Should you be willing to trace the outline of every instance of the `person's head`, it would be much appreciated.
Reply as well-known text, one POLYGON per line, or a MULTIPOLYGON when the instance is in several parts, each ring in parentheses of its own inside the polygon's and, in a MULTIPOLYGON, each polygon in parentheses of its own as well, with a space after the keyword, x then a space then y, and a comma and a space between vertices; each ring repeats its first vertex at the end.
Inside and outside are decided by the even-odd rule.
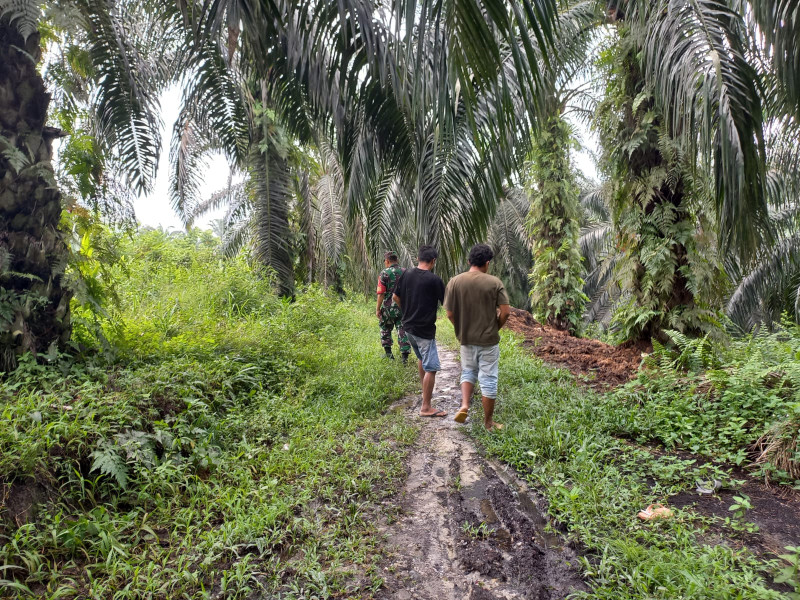
POLYGON ((419 248, 418 259, 419 263, 428 265, 433 266, 434 263, 438 256, 438 251, 432 246, 428 245, 424 245, 419 248))
POLYGON ((386 267, 388 267, 398 262, 398 256, 396 252, 392 251, 387 251, 384 256, 384 263, 386 267))
POLYGON ((487 244, 476 244, 470 251, 468 258, 469 266, 477 268, 485 272, 488 270, 488 265, 495 255, 492 250, 487 244))

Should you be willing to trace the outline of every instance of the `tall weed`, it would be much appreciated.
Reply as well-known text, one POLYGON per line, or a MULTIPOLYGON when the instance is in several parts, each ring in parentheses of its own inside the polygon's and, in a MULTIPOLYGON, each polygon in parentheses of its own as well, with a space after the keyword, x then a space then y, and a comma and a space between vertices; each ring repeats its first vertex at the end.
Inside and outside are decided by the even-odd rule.
MULTIPOLYGON (((274 296, 270 279, 241 259, 223 260, 211 235, 195 232, 175 235, 146 230, 120 245, 126 267, 115 273, 119 301, 102 324, 106 338, 114 344, 118 363, 109 366, 103 359, 77 361, 61 356, 46 364, 24 359, 19 369, 0 383, 0 407, 6 427, 0 429, 0 595, 21 598, 244 598, 256 593, 292 596, 292 586, 344 595, 375 585, 372 575, 377 556, 376 503, 392 490, 403 474, 402 457, 415 432, 397 415, 383 415, 386 403, 406 391, 409 372, 383 361, 371 307, 355 301, 337 302, 318 287, 307 289, 291 304, 274 296)), ((101 348, 87 329, 85 343, 101 348)))

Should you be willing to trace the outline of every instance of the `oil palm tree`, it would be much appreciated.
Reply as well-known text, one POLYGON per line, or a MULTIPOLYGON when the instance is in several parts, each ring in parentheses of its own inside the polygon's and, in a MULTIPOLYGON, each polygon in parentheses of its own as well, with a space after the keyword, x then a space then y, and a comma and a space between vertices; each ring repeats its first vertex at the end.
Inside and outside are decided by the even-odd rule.
MULTIPOLYGON (((548 4, 508 5, 504 2, 381 3, 353 0, 333 5, 327 2, 196 1, 192 2, 71 0, 47 9, 65 16, 88 49, 95 88, 92 114, 104 149, 117 157, 134 189, 149 189, 159 157, 158 91, 180 78, 186 90, 175 160, 182 179, 176 182, 174 200, 177 208, 190 207, 192 152, 180 153, 196 144, 225 149, 234 165, 251 169, 259 161, 262 167, 252 172, 257 192, 265 196, 260 231, 271 240, 263 257, 275 268, 286 262, 283 241, 287 172, 283 159, 268 150, 252 151, 262 142, 256 128, 243 132, 248 123, 241 96, 254 81, 261 85, 260 103, 274 107, 300 143, 310 143, 314 131, 321 129, 333 140, 344 165, 350 215, 368 213, 371 191, 387 180, 386 165, 394 164, 407 190, 425 156, 440 156, 431 178, 456 185, 451 155, 459 155, 488 168, 488 175, 470 182, 467 195, 496 190, 510 161, 487 155, 486 150, 512 131, 518 104, 533 110, 538 65, 529 60, 534 48, 552 37, 552 14, 548 4), (453 154, 439 152, 456 128, 477 130, 480 122, 491 135, 475 137, 453 154), (414 144, 409 144, 409 115, 415 115, 414 144), (246 77, 245 86, 235 79, 239 73, 246 77), (508 79, 509 65, 513 65, 514 78, 508 79)), ((32 158, 37 183, 49 200, 35 205, 33 220, 44 224, 34 237, 50 250, 36 259, 45 269, 22 261, 18 242, 4 242, 4 277, 14 278, 16 296, 4 304, 3 347, 9 357, 23 350, 41 351, 68 337, 69 296, 58 285, 63 246, 56 229, 58 198, 45 178, 50 170, 48 144, 27 145, 42 150, 32 158), (47 289, 47 296, 28 291, 40 285, 47 289)), ((38 71, 22 66, 28 58, 14 49, 30 46, 29 56, 40 57, 37 29, 44 16, 37 0, 2 0, 4 66, 15 65, 17 80, 8 79, 3 85, 16 89, 36 89, 38 122, 29 124, 41 139, 54 133, 45 129, 47 100, 38 71)), ((3 223, 5 240, 17 235, 13 219, 22 213, 21 181, 33 173, 11 172, 12 163, 22 169, 17 153, 23 142, 9 134, 22 123, 22 116, 4 132, 3 167, 9 210, 3 223)), ((487 200, 480 198, 475 212, 463 220, 468 226, 485 225, 487 200)), ((437 196, 436 185, 417 186, 417 205, 437 196)), ((6 95, 10 109, 19 115, 21 98, 6 95)))
POLYGON ((49 98, 36 66, 41 54, 38 33, 29 31, 26 37, 5 18, 0 18, 0 89, 2 93, 0 104, 0 282, 0 371, 7 371, 15 366, 17 351, 46 351, 67 340, 70 332, 69 311, 70 294, 63 287, 66 247, 63 237, 58 228, 61 212, 60 196, 54 184, 54 174, 50 165, 52 140, 59 135, 59 131, 46 126, 49 98))
MULTIPOLYGON (((391 213, 379 210, 381 195, 389 188, 405 204, 428 241, 438 242, 452 267, 471 235, 483 236, 502 193, 504 178, 521 163, 519 148, 527 147, 527 133, 541 113, 542 59, 558 35, 553 1, 515 3, 503 0, 341 1, 194 0, 189 2, 72 0, 58 4, 59 11, 71 13, 86 42, 94 73, 96 130, 123 167, 133 187, 145 190, 151 182, 159 154, 157 91, 178 80, 187 91, 175 148, 222 147, 242 170, 250 169, 257 132, 246 112, 253 99, 272 110, 298 143, 312 144, 317 130, 332 142, 343 167, 347 218, 363 224, 364 236, 374 251, 382 224, 368 218, 391 213)), ((754 244, 764 219, 760 104, 741 56, 742 18, 723 0, 703 0, 698 2, 630 0, 600 4, 629 25, 644 60, 642 72, 673 135, 714 169, 722 239, 743 247, 754 244)), ((269 261, 282 261, 283 206, 287 196, 281 185, 257 185, 261 193, 280 192, 265 205, 264 217, 278 220, 260 227, 276 248, 264 255, 269 261)), ((5 26, 32 39, 42 15, 35 0, 0 0, 5 26)), ((788 100, 796 101, 796 65, 790 33, 779 27, 770 42, 788 100)), ((763 22, 783 23, 789 0, 752 1, 753 14, 763 22)), ((260 150, 258 177, 284 182, 286 165, 266 149, 260 150)), ((175 205, 191 207, 190 152, 177 162, 185 179, 176 185, 175 205)), ((29 305, 37 315, 56 315, 55 299, 29 305)), ((26 347, 41 351, 57 338, 33 334, 26 347)), ((35 70, 23 77, 33 87, 40 76, 35 70)), ((4 48, 17 45, 3 37, 4 48)))

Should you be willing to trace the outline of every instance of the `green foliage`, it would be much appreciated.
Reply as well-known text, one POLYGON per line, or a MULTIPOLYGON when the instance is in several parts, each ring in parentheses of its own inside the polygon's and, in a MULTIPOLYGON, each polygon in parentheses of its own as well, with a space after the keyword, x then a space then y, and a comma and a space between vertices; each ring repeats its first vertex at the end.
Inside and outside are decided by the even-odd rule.
POLYGON ((692 178, 693 169, 679 144, 669 136, 652 91, 646 86, 631 32, 623 26, 617 43, 604 53, 601 61, 607 75, 605 97, 598 109, 595 122, 603 147, 602 166, 610 180, 609 197, 615 233, 614 281, 620 292, 612 323, 620 341, 657 336, 666 328, 699 333, 718 327, 718 317, 708 302, 719 287, 719 271, 714 256, 705 256, 712 248, 698 243, 705 190, 703 182, 692 178))
POLYGON ((38 23, 41 18, 42 14, 41 8, 42 2, 37 0, 4 0, 0 5, 0 18, 6 19, 19 31, 25 40, 37 31, 38 23))
POLYGON ((790 552, 779 557, 789 564, 780 569, 778 576, 774 579, 776 583, 784 583, 793 586, 793 591, 787 596, 791 600, 800 600, 800 547, 788 546, 784 548, 790 552))
POLYGON ((73 206, 71 210, 62 212, 60 228, 66 235, 68 252, 65 285, 72 293, 70 312, 72 329, 71 345, 74 350, 94 349, 99 346, 109 361, 115 353, 104 333, 104 326, 110 329, 114 327, 110 316, 113 309, 118 307, 119 299, 116 287, 119 276, 124 272, 126 263, 121 248, 123 236, 100 222, 99 218, 80 206, 73 206))
MULTIPOLYGON (((654 342, 654 351, 646 360, 636 379, 607 397, 603 403, 615 433, 631 437, 641 443, 655 439, 670 448, 677 447, 741 465, 754 457, 754 444, 780 424, 793 421, 800 394, 800 333, 795 325, 787 325, 786 329, 773 333, 762 332, 724 342, 715 342, 709 338, 691 339, 676 332, 668 332, 675 346, 672 350, 654 342)), ((768 479, 791 485, 800 485, 791 466, 798 458, 790 451, 763 455, 760 468, 768 479)), ((789 441, 796 443, 796 431, 789 441)))
POLYGON ((574 332, 582 320, 584 306, 587 298, 583 291, 581 255, 578 243, 579 233, 579 192, 569 153, 576 144, 570 127, 562 117, 552 117, 535 138, 529 174, 532 186, 531 208, 527 220, 527 227, 533 243, 533 266, 529 276, 531 287, 531 309, 538 320, 574 332))
POLYGON ((748 511, 753 508, 753 506, 748 495, 743 494, 738 496, 733 496, 734 503, 728 508, 736 519, 743 519, 748 511))
MULTIPOLYGON (((641 600, 685 598, 726 600, 733 598, 760 600, 784 598, 783 594, 772 589, 767 574, 775 564, 752 555, 748 550, 724 544, 707 544, 710 522, 689 510, 673 509, 675 517, 646 524, 636 519, 636 512, 654 502, 669 503, 669 495, 695 487, 696 479, 720 478, 720 467, 712 464, 697 466, 695 460, 656 454, 618 439, 618 418, 604 398, 578 386, 567 372, 550 368, 528 356, 517 339, 504 333, 501 343, 502 384, 497 418, 507 426, 502 433, 487 433, 478 422, 471 431, 490 453, 510 464, 548 498, 550 516, 588 551, 582 562, 591 592, 575 594, 577 598, 619 600, 641 600)), ((734 484, 726 475, 725 485, 734 484)))
POLYGON ((532 240, 527 229, 527 224, 530 207, 530 200, 526 191, 522 189, 510 189, 500 201, 494 218, 488 228, 486 242, 494 252, 492 267, 492 273, 503 281, 510 298, 511 305, 520 308, 527 308, 530 302, 529 295, 530 289, 529 276, 532 265, 532 240))
POLYGON ((272 282, 251 269, 244 259, 222 261, 216 239, 204 233, 168 234, 150 229, 118 243, 125 262, 114 267, 119 304, 108 306, 112 319, 102 324, 123 362, 116 365, 55 355, 48 365, 23 356, 19 368, 0 383, 0 418, 9 425, 0 430, 0 493, 6 501, 0 511, 0 594, 16 598, 206 598, 213 588, 226 598, 243 598, 258 594, 305 597, 312 593, 343 596, 362 594, 360 574, 371 571, 379 557, 376 507, 404 475, 402 456, 415 434, 399 414, 383 415, 386 403, 406 391, 408 371, 382 362, 370 306, 334 300, 316 287, 299 294, 295 303, 280 301, 272 292, 272 282))

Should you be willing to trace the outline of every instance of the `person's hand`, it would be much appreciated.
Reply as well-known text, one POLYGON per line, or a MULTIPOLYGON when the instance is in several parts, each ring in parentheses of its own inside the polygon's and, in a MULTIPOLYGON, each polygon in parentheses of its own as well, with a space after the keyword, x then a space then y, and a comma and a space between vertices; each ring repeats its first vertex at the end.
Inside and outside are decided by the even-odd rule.
POLYGON ((379 320, 381 316, 381 312, 380 309, 376 309, 376 316, 379 320))

